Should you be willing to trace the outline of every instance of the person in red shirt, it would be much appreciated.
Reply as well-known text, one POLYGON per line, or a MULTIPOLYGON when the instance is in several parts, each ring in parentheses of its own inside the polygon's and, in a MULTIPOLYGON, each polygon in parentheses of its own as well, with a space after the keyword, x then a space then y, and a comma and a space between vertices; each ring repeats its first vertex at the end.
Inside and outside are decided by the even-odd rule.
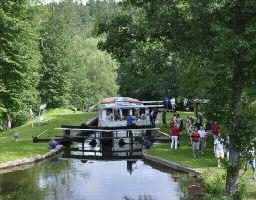
POLYGON ((171 141, 172 139, 171 144, 171 148, 173 148, 177 149, 178 139, 179 133, 179 129, 175 124, 174 126, 171 130, 171 141))
POLYGON ((212 127, 212 129, 214 140, 217 139, 220 133, 220 127, 217 123, 216 121, 215 121, 212 127))
POLYGON ((198 157, 199 155, 199 150, 200 134, 199 134, 197 129, 195 126, 193 133, 191 135, 191 139, 193 154, 194 157, 198 157))

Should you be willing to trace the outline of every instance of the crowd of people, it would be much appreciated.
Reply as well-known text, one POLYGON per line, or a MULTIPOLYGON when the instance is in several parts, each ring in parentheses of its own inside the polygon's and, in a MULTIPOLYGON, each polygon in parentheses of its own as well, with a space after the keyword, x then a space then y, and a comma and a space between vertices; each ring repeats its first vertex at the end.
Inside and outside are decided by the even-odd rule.
MULTIPOLYGON (((170 118, 170 123, 169 121, 170 129, 170 149, 177 149, 181 144, 181 131, 185 128, 185 134, 189 139, 189 143, 192 148, 192 156, 195 158, 204 155, 206 146, 208 141, 213 141, 212 144, 207 144, 212 146, 213 152, 216 158, 217 167, 221 167, 223 158, 229 159, 229 150, 230 146, 229 137, 222 138, 220 135, 221 131, 221 126, 215 121, 207 119, 205 123, 203 123, 203 114, 199 111, 195 119, 191 116, 187 116, 184 120, 185 127, 183 127, 183 119, 181 119, 180 114, 174 113, 170 118), (214 140, 208 140, 211 136, 214 140)), ((246 172, 249 164, 251 165, 254 173, 254 179, 256 179, 256 172, 254 154, 254 148, 252 144, 251 147, 246 150, 248 159, 247 157, 244 167, 244 172, 246 172)), ((167 127, 167 121, 166 116, 167 110, 163 108, 162 115, 162 119, 163 127, 167 127)))
MULTIPOLYGON (((214 140, 213 147, 214 145, 214 152, 217 159, 218 167, 222 166, 221 165, 221 158, 224 158, 224 149, 228 158, 228 148, 224 148, 223 146, 223 142, 220 142, 220 127, 217 122, 212 123, 212 121, 208 120, 207 121, 205 125, 206 126, 203 126, 203 122, 202 113, 198 112, 196 120, 189 116, 186 117, 185 126, 185 131, 188 137, 189 137, 189 141, 192 147, 193 158, 194 157, 199 157, 199 155, 203 155, 204 154, 204 150, 206 146, 207 139, 209 135, 213 134, 214 140)), ((180 116, 179 114, 175 114, 170 118, 171 136, 171 148, 177 149, 178 143, 180 143, 180 139, 181 131, 183 128, 183 121, 180 116)), ((228 145, 224 146, 227 147, 228 145)), ((164 125, 164 120, 163 123, 164 125)))

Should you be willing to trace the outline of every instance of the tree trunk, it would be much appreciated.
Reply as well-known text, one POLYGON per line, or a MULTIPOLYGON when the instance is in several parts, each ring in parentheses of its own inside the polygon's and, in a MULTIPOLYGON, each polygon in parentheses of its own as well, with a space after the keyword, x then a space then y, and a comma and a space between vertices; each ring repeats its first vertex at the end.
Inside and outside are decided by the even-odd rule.
POLYGON ((10 129, 11 127, 11 122, 8 114, 6 113, 4 113, 3 116, 3 131, 6 131, 10 129))
POLYGON ((235 62, 236 64, 233 71, 233 100, 233 104, 231 108, 233 109, 235 115, 233 119, 233 127, 231 131, 230 138, 230 155, 228 163, 226 182, 225 195, 230 197, 234 199, 240 199, 235 194, 238 190, 238 183, 240 164, 241 166, 240 157, 240 153, 236 146, 240 144, 235 144, 233 138, 239 137, 238 136, 238 132, 241 127, 241 118, 240 114, 242 109, 242 85, 243 87, 242 80, 242 66, 239 65, 239 60, 241 55, 239 54, 237 57, 235 62))
POLYGON ((239 168, 240 170, 239 160, 240 162, 239 154, 240 153, 232 149, 230 150, 229 159, 229 164, 231 164, 227 169, 226 186, 225 191, 225 195, 231 197, 233 198, 231 199, 240 199, 239 196, 235 195, 238 190, 239 168), (233 167, 230 167, 231 166, 233 167))

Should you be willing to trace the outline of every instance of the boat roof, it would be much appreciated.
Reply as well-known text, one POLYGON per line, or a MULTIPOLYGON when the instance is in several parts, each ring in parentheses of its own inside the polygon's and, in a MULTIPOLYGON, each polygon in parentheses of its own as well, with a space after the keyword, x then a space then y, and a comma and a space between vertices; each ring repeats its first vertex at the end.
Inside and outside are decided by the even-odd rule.
POLYGON ((132 98, 128 97, 109 97, 111 98, 106 98, 101 100, 101 108, 145 108, 145 104, 144 106, 143 103, 137 99, 132 98))

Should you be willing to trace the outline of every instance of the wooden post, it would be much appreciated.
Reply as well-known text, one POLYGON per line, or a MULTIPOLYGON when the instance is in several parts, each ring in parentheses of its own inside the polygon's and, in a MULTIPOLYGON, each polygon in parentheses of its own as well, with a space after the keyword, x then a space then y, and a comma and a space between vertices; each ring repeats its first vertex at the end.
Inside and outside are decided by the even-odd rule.
POLYGON ((85 139, 83 135, 82 144, 82 150, 84 156, 84 143, 85 139))
POLYGON ((130 132, 131 136, 130 134, 131 140, 131 156, 133 153, 133 132, 132 131, 130 132))

